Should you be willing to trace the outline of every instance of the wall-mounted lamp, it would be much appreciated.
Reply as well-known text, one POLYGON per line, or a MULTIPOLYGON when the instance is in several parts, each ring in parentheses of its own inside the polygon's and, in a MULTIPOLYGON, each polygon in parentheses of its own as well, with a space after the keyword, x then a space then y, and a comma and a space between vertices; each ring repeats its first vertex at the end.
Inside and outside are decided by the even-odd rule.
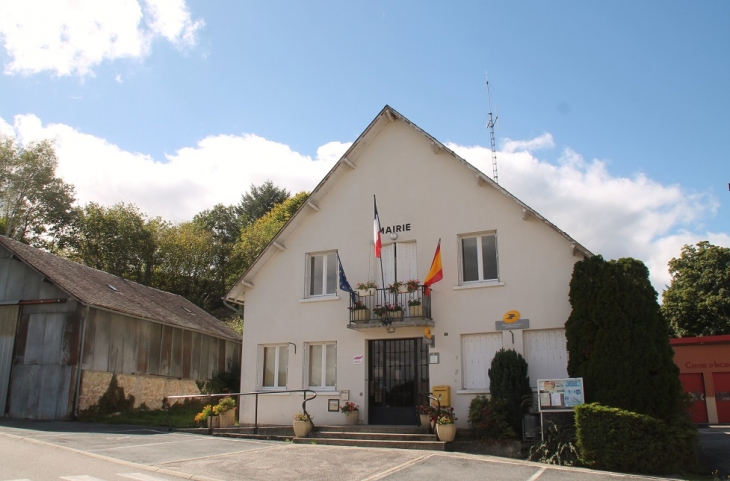
POLYGON ((386 328, 386 332, 389 333, 395 333, 396 329, 397 328, 389 326, 387 327, 386 328))

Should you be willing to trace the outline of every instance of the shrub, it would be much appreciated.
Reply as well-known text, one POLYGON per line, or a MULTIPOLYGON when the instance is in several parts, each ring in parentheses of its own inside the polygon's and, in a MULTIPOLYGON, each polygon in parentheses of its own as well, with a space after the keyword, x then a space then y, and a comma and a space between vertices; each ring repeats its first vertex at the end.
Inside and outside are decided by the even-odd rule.
POLYGON ((557 465, 575 466, 580 464, 580 457, 576 439, 576 430, 574 424, 558 424, 551 421, 545 420, 545 425, 543 429, 543 437, 538 437, 535 442, 530 448, 528 460, 557 465))
POLYGON ((507 350, 501 349, 495 354, 488 372, 490 380, 490 392, 492 397, 504 400, 507 417, 507 421, 515 433, 521 432, 522 416, 529 408, 532 398, 532 393, 528 374, 528 365, 524 358, 514 350, 507 350))
POLYGON ((696 445, 697 439, 696 428, 685 420, 677 419, 670 424, 646 415, 595 404, 576 406, 577 443, 581 454, 581 461, 588 467, 629 472, 638 472, 655 474, 693 468, 696 463, 696 445))
POLYGON ((508 414, 506 403, 503 399, 497 398, 490 399, 482 395, 474 397, 469 406, 468 419, 468 423, 474 437, 478 439, 513 439, 517 438, 516 433, 507 420, 508 414))

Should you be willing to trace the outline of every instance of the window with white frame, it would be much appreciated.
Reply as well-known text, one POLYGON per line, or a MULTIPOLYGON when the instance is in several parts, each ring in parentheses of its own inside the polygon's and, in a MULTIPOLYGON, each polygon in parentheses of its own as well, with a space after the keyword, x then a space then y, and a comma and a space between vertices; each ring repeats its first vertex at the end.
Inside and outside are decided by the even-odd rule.
POLYGON ((488 371, 495 354, 503 347, 502 342, 502 332, 488 333, 462 335, 463 387, 466 390, 476 390, 485 391, 489 389, 489 380, 488 371))
POLYGON ((307 368, 305 384, 309 388, 328 390, 334 390, 336 385, 336 361, 337 355, 335 342, 328 342, 324 343, 307 343, 307 368))
POLYGON ((307 264, 306 271, 307 276, 306 297, 332 296, 336 294, 338 275, 337 256, 336 252, 326 252, 324 253, 317 253, 307 254, 306 260, 307 264))
POLYGON ((473 282, 494 281, 498 280, 498 267, 497 236, 496 232, 487 233, 472 235, 464 235, 460 236, 460 251, 461 271, 460 273, 461 281, 465 283, 473 282))
POLYGON ((286 389, 287 381, 288 344, 281 344, 279 345, 265 345, 259 346, 260 367, 259 370, 260 375, 259 384, 263 389, 286 389))

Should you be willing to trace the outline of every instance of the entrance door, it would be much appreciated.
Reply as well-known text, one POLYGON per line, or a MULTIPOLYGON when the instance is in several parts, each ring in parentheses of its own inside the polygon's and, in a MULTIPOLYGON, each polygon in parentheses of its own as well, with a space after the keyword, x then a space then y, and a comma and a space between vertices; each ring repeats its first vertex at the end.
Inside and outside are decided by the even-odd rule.
POLYGON ((429 391, 428 347, 423 343, 422 338, 415 339, 375 340, 369 342, 369 367, 368 371, 369 385, 368 407, 369 411, 369 424, 408 425, 418 423, 415 406, 427 401, 417 393, 429 391))
POLYGON ((712 372, 715 394, 716 406, 718 418, 718 423, 730 423, 730 372, 712 372))
POLYGON ((692 403, 690 409, 690 414, 692 422, 697 423, 707 423, 708 421, 703 375, 702 373, 683 373, 679 376, 684 391, 692 396, 692 403))

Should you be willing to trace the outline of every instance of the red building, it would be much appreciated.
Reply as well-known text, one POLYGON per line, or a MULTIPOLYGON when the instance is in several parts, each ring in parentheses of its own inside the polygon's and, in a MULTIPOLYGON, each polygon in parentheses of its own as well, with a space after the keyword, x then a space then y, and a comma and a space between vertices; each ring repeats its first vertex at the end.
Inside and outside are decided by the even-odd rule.
POLYGON ((693 423, 730 423, 730 335, 715 336, 671 339, 670 342, 675 352, 674 360, 680 369, 680 378, 684 390, 692 395, 694 401, 691 412, 693 423))

